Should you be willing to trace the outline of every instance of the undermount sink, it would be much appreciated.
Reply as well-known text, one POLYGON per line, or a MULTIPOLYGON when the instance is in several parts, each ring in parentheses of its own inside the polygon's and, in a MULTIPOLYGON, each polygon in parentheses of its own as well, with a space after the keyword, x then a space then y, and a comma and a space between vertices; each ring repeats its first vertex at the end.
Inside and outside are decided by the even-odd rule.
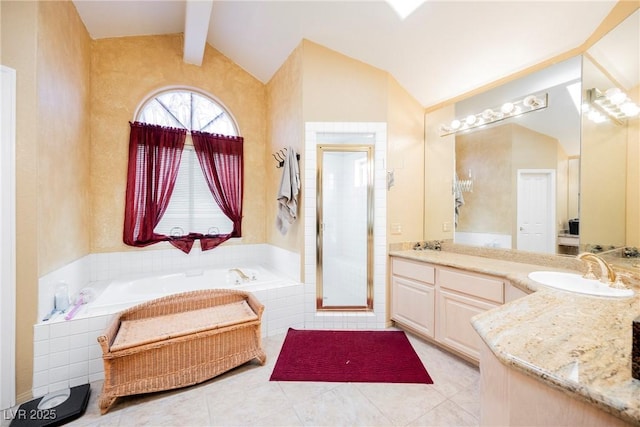
POLYGON ((629 297, 635 295, 632 289, 619 289, 611 287, 603 283, 596 279, 586 279, 579 274, 549 271, 536 271, 531 273, 527 276, 532 280, 543 285, 562 290, 583 294, 608 297, 629 297))

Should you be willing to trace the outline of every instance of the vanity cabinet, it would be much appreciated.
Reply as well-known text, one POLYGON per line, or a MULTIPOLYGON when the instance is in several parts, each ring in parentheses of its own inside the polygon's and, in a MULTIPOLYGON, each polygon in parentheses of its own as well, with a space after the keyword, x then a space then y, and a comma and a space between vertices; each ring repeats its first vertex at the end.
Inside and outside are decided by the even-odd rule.
POLYGON ((435 338, 434 326, 435 322, 435 268, 427 264, 400 259, 393 259, 392 264, 392 271, 391 290, 392 294, 391 315, 392 320, 396 321, 429 338, 435 338))
POLYGON ((453 268, 436 266, 423 262, 391 257, 391 319, 424 337, 435 341, 477 362, 480 356, 481 340, 469 320, 475 315, 503 304, 505 300, 505 291, 510 285, 500 278, 463 271, 453 268))
POLYGON ((481 378, 480 383, 480 426, 540 426, 627 427, 633 425, 594 406, 548 385, 501 362, 483 341, 480 351, 481 378))
POLYGON ((436 293, 438 312, 436 335, 436 340, 476 360, 480 358, 481 339, 474 329, 471 323, 471 318, 478 314, 504 304, 504 292, 505 284, 501 279, 447 268, 438 268, 438 288, 436 293))

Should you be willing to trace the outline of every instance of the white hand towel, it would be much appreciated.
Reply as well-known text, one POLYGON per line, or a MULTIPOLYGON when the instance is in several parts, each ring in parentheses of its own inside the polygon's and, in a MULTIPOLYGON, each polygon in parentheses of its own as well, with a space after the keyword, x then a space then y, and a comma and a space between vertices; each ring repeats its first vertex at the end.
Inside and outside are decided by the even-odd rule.
POLYGON ((277 198, 278 202, 278 212, 276 220, 276 225, 281 234, 284 235, 288 232, 290 225, 294 222, 297 217, 298 201, 298 197, 300 186, 299 170, 296 151, 291 147, 288 147, 284 162, 282 169, 282 177, 277 198))

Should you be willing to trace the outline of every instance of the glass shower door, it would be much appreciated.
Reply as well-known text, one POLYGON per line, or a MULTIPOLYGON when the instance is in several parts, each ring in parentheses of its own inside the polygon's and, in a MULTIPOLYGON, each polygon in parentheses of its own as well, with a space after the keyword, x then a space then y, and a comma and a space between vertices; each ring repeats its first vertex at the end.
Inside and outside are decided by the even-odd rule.
POLYGON ((327 310, 366 310, 372 308, 372 288, 371 271, 373 216, 373 163, 372 146, 334 145, 319 145, 318 152, 318 280, 317 308, 327 310))

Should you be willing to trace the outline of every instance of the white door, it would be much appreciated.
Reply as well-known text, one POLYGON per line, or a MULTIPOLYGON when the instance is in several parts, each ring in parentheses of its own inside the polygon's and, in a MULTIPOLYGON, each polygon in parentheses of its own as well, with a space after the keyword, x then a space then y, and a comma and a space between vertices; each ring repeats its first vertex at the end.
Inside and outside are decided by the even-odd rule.
POLYGON ((15 70, 0 65, 1 76, 0 105, 0 328, 2 335, 0 342, 0 409, 5 409, 15 405, 15 177, 15 91, 16 79, 15 70))
POLYGON ((530 170, 524 169, 517 171, 517 249, 536 252, 555 253, 556 227, 555 228, 556 204, 555 170, 539 169, 530 170))

